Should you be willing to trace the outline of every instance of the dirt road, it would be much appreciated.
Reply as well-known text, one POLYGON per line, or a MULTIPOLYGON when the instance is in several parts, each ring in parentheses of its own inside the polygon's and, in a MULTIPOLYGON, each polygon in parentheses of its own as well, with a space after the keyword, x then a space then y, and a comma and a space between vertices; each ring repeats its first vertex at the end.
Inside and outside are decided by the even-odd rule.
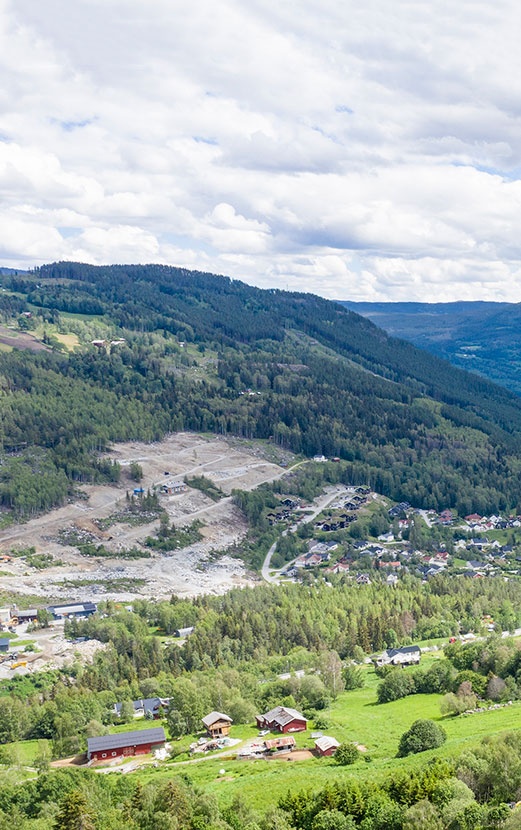
POLYGON ((8 552, 12 547, 35 547, 38 553, 49 553, 64 564, 39 571, 28 569, 21 559, 1 567, 10 574, 0 577, 0 587, 13 592, 85 600, 85 592, 94 600, 104 597, 129 601, 135 596, 168 597, 174 592, 188 597, 203 593, 221 593, 235 586, 251 584, 252 579, 240 560, 223 555, 214 561, 212 551, 223 551, 240 542, 248 530, 244 518, 234 504, 230 494, 234 488, 249 490, 263 483, 279 479, 304 461, 286 469, 267 458, 263 447, 252 442, 247 446, 218 437, 210 437, 192 433, 177 433, 156 444, 133 442, 117 445, 106 455, 121 465, 121 482, 117 485, 82 485, 83 498, 24 523, 0 531, 0 551, 8 552), (145 525, 116 522, 101 532, 93 521, 113 516, 126 508, 125 492, 139 486, 146 490, 162 483, 168 478, 178 480, 202 473, 214 482, 226 495, 216 503, 200 491, 192 488, 177 495, 161 496, 161 505, 178 528, 201 520, 203 540, 187 548, 164 555, 156 554, 150 559, 127 560, 118 556, 118 552, 135 547, 157 529, 157 520, 145 525), (61 530, 88 531, 96 544, 102 543, 106 549, 114 553, 114 558, 82 557, 76 548, 59 544, 59 534, 61 530), (143 478, 138 485, 130 478, 130 465, 134 460, 142 467, 143 478), (141 580, 143 584, 132 588, 132 580, 141 580), (111 590, 111 582, 118 580, 118 589, 111 590))

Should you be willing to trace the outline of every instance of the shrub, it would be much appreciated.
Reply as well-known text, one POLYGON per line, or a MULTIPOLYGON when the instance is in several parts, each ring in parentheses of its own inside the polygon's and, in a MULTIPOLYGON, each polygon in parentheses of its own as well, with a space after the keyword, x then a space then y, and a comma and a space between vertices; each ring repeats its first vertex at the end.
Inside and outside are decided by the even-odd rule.
POLYGON ((470 709, 476 708, 477 702, 476 696, 472 694, 468 695, 454 695, 453 693, 449 693, 444 696, 440 705, 440 708, 442 715, 458 715, 470 709))
POLYGON ((353 743, 345 742, 339 745, 334 755, 335 762, 340 765, 349 765, 355 763, 359 757, 359 751, 353 743))
POLYGON ((395 669, 377 686, 377 698, 379 703, 384 703, 396 700, 405 697, 414 692, 414 682, 412 676, 403 672, 401 669, 395 669))
POLYGON ((365 684, 365 677, 362 669, 352 664, 348 664, 342 671, 342 676, 344 683, 345 690, 353 690, 359 688, 363 688, 365 684))
POLYGON ((421 752, 441 746, 446 741, 446 732, 433 721, 428 719, 419 719, 413 723, 409 730, 402 735, 399 746, 398 756, 403 757, 410 754, 421 752))

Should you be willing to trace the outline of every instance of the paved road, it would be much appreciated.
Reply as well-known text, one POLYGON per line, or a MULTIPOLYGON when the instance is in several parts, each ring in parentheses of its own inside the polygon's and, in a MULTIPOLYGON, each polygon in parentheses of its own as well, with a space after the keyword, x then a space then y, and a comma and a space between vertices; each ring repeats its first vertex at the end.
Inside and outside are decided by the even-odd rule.
MULTIPOLYGON (((347 492, 344 485, 336 486, 333 492, 331 490, 325 495, 320 500, 314 507, 313 512, 300 520, 301 525, 312 521, 333 501, 342 493, 347 492)), ((278 538, 271 546, 266 555, 261 571, 262 578, 269 583, 278 584, 281 571, 285 569, 293 563, 284 564, 283 568, 277 570, 273 575, 269 573, 271 560, 278 543, 278 538)), ((285 536, 290 531, 296 529, 296 525, 283 531, 282 535, 285 536)))
POLYGON ((419 510, 418 512, 421 516, 425 522, 428 528, 432 528, 432 522, 428 515, 427 511, 425 510, 419 510))

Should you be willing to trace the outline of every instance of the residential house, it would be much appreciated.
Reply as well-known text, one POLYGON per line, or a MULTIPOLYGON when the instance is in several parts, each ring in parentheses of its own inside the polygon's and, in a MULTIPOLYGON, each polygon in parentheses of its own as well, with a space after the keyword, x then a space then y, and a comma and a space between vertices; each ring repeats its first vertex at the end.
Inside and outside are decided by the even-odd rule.
POLYGON ((277 730, 283 733, 305 731, 307 727, 307 719, 300 713, 297 710, 287 707, 278 706, 264 714, 256 716, 257 726, 262 729, 265 728, 272 730, 277 730))
POLYGON ((415 665, 419 663, 421 658, 421 650, 416 644, 415 646, 407 646, 396 649, 388 649, 374 659, 375 665, 377 666, 392 665, 396 666, 415 665))
MULTIPOLYGON (((155 698, 141 699, 132 701, 134 712, 134 718, 140 718, 145 717, 151 719, 158 719, 162 710, 165 715, 168 711, 170 702, 170 698, 165 698, 153 697, 155 698)), ((121 712, 122 702, 113 703, 112 712, 119 717, 121 712)))

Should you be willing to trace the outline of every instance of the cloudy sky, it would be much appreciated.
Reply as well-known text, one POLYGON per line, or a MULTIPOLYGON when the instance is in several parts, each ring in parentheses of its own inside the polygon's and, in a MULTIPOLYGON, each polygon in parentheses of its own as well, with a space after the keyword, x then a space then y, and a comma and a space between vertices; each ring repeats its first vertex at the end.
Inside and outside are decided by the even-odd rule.
POLYGON ((330 298, 377 300, 521 299, 521 6, 514 0, 285 0, 0 0, 0 264, 15 267, 62 259, 100 263, 161 262, 228 274, 257 285, 314 291, 330 298))

